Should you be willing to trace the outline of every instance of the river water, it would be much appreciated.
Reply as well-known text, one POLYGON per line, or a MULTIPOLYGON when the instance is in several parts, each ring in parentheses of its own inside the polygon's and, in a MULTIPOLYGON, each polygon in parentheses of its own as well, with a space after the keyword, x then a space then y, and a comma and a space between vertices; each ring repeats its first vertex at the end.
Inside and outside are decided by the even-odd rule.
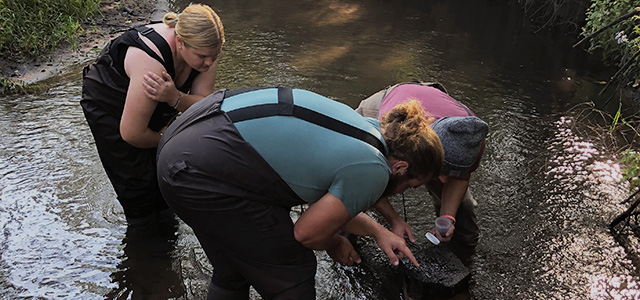
MULTIPOLYGON (((570 47, 576 37, 546 32, 534 34, 517 6, 504 5, 503 1, 369 1, 327 0, 280 1, 206 0, 219 14, 225 25, 227 40, 221 57, 217 88, 284 85, 312 90, 354 107, 366 97, 391 84, 413 80, 438 81, 491 126, 482 166, 474 174, 470 186, 479 205, 477 211, 482 233, 480 243, 471 261, 468 287, 442 299, 639 299, 640 288, 633 264, 608 231, 606 225, 627 207, 619 203, 627 196, 627 187, 619 184, 620 170, 615 157, 601 144, 598 135, 585 134, 573 116, 579 103, 602 100, 595 97, 611 72, 583 53, 570 47)), ((183 226, 165 245, 133 243, 127 239, 124 216, 99 162, 94 143, 79 106, 81 89, 80 68, 53 80, 53 88, 37 95, 3 96, 0 102, 0 299, 201 299, 205 293, 208 277, 212 270, 188 227, 183 226)), ((344 267, 334 264, 322 253, 318 253, 317 291, 319 299, 432 299, 430 295, 409 294, 400 275, 375 251, 361 267, 344 267)), ((419 188, 405 193, 408 220, 419 237, 432 227, 434 214, 425 190, 419 188)), ((175 1, 169 5, 179 11, 189 1, 175 1)), ((376 246, 365 240, 364 248, 376 246)), ((423 237, 417 244, 427 245, 423 237)))

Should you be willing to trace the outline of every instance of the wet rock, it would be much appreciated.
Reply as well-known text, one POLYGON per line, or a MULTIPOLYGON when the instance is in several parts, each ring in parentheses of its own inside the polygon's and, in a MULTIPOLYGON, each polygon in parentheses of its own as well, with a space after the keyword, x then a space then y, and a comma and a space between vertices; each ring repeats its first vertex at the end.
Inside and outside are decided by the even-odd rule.
POLYGON ((416 283, 420 283, 426 285, 427 290, 444 290, 449 289, 454 290, 465 285, 470 273, 468 268, 462 262, 451 250, 445 246, 429 246, 413 252, 416 259, 421 267, 415 267, 406 256, 401 260, 403 269, 408 278, 416 283))

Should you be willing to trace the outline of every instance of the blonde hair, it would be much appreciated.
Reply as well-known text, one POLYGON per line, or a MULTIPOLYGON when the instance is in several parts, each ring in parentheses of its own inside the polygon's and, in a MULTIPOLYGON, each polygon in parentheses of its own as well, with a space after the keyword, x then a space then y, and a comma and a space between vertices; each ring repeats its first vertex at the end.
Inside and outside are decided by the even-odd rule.
POLYGON ((396 106, 389 112, 382 116, 381 124, 384 134, 388 150, 388 156, 400 160, 406 161, 410 164, 407 173, 410 178, 416 178, 429 175, 439 175, 444 161, 444 153, 440 139, 430 126, 430 121, 426 119, 424 110, 420 102, 416 100, 410 100, 409 102, 396 106))
POLYGON ((164 14, 163 23, 172 28, 175 28, 176 35, 181 37, 187 45, 196 48, 216 48, 225 42, 223 25, 218 15, 214 12, 212 8, 207 5, 199 4, 191 4, 178 15, 172 12, 164 14))

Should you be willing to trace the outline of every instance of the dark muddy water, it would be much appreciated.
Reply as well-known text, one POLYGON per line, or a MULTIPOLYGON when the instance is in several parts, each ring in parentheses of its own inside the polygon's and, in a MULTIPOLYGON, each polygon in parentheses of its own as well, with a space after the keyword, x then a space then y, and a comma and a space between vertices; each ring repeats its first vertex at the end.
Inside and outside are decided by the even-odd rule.
MULTIPOLYGON (((574 37, 548 33, 534 34, 517 7, 504 5, 501 1, 220 1, 207 1, 221 15, 228 38, 221 57, 217 88, 283 85, 312 90, 355 107, 360 100, 390 84, 410 80, 441 81, 455 98, 465 103, 491 126, 484 161, 471 180, 482 236, 470 267, 471 275, 468 288, 448 298, 468 299, 639 299, 640 287, 632 263, 605 227, 626 206, 618 204, 627 196, 626 187, 617 183, 621 175, 616 159, 593 136, 579 133, 572 107, 586 101, 600 101, 595 96, 610 73, 579 51, 570 48, 574 37)), ((181 225, 173 244, 127 240, 124 216, 99 161, 80 108, 80 68, 54 81, 54 87, 45 93, 29 96, 5 96, 0 101, 0 299, 202 299, 212 270, 189 229, 181 225)), ((332 263, 324 253, 318 253, 317 291, 319 299, 431 299, 428 295, 409 294, 401 277, 375 249, 376 245, 363 240, 363 253, 368 253, 360 267, 343 267, 332 263)), ((407 218, 420 238, 419 245, 427 245, 424 233, 432 227, 434 217, 429 198, 423 188, 406 192, 407 218)), ((171 3, 177 11, 188 4, 187 0, 171 3)), ((393 205, 402 205, 398 197, 393 205)))

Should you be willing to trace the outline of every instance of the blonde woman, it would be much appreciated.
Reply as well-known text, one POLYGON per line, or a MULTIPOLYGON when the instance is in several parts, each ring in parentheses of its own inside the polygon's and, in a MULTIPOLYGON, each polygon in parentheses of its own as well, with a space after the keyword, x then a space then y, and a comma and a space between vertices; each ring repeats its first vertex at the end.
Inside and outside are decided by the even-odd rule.
POLYGON ((92 132, 101 161, 127 217, 129 224, 154 222, 158 215, 170 211, 159 191, 156 180, 156 148, 164 129, 178 113, 213 92, 219 53, 224 42, 224 28, 217 14, 207 5, 191 4, 179 14, 167 12, 162 22, 130 29, 108 43, 95 62, 84 69, 81 105, 92 132))

